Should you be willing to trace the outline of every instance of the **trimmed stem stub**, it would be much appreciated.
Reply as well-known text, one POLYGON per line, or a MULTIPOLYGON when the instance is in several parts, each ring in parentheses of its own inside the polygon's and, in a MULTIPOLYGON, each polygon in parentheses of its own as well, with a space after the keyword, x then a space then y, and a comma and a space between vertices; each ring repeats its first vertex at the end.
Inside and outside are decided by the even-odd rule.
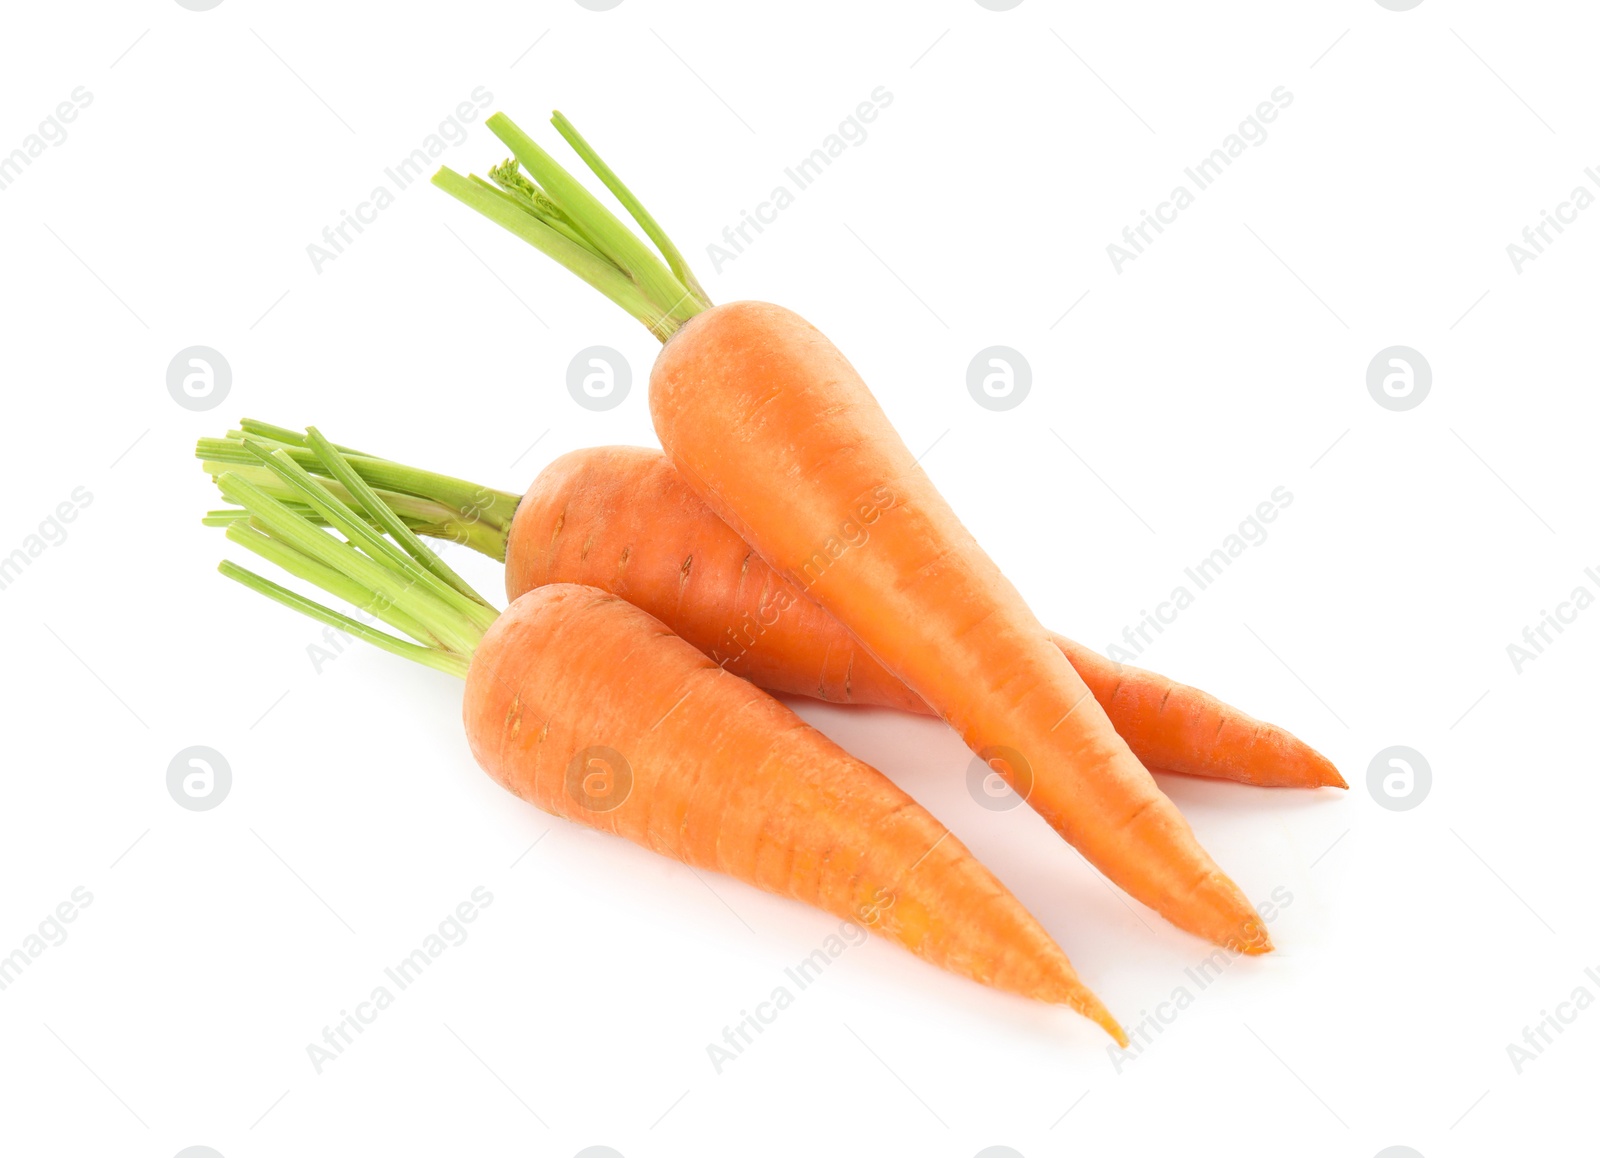
POLYGON ((598 290, 645 326, 664 343, 688 320, 712 304, 679 250, 639 200, 560 112, 554 113, 552 123, 655 246, 657 253, 502 112, 493 115, 485 122, 516 158, 489 169, 489 181, 440 168, 432 183, 538 249, 598 290))
MULTIPOLYGON (((502 562, 519 495, 337 447, 344 461, 415 534, 452 541, 502 562)), ((279 450, 310 474, 316 475, 329 493, 347 505, 358 506, 351 491, 335 478, 311 446, 306 435, 248 418, 226 438, 200 438, 195 453, 213 479, 230 470, 315 522, 320 518, 301 501, 297 492, 263 464, 245 442, 249 441, 271 450, 279 450)), ((214 526, 238 515, 215 511, 208 518, 214 526)))
MULTIPOLYGON (((256 430, 234 438, 202 440, 197 449, 222 494, 238 509, 207 514, 206 524, 225 527, 228 539, 410 638, 402 639, 293 591, 226 560, 219 568, 223 574, 279 603, 393 653, 463 678, 476 648, 500 613, 417 537, 417 526, 389 503, 367 475, 376 468, 389 481, 459 495, 472 484, 402 468, 368 456, 351 456, 311 428, 302 434, 258 423, 245 423, 256 430)), ((517 497, 494 491, 486 506, 509 526, 517 497)), ((463 513, 429 497, 425 501, 463 513)))

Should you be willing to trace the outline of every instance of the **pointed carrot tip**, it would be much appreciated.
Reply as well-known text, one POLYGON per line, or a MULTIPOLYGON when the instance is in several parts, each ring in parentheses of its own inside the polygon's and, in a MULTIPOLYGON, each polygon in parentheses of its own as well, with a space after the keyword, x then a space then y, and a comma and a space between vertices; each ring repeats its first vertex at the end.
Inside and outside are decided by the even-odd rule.
POLYGON ((1244 955, 1259 956, 1274 952, 1275 946, 1265 925, 1259 918, 1254 918, 1245 925, 1238 936, 1232 939, 1228 947, 1244 955))
POLYGON ((1120 1048, 1127 1049, 1130 1045, 1130 1040, 1124 1030, 1116 1020, 1108 1014, 1102 1018, 1095 1018, 1096 1024, 1100 1025, 1112 1038, 1120 1048))
POLYGON ((1317 786, 1334 787, 1342 789, 1348 789, 1349 785, 1332 761, 1314 751, 1310 751, 1315 769, 1317 786))
POLYGON ((1064 1005, 1099 1026, 1122 1047, 1126 1048, 1129 1040, 1120 1025, 1097 995, 1081 980, 1063 954, 1056 950, 1059 960, 1051 978, 1020 991, 1037 1000, 1056 1005, 1064 1005))
POLYGON ((1070 998, 1068 1003, 1077 1012, 1099 1026, 1121 1047, 1125 1049, 1131 1044, 1124 1030, 1100 1000, 1088 989, 1080 986, 1077 992, 1070 998))

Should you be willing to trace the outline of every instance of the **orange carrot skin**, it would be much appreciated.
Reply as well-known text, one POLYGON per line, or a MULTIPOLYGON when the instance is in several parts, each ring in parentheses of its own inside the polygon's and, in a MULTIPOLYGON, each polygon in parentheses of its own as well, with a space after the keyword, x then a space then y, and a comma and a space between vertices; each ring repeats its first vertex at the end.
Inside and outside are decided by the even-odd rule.
POLYGON ((661 452, 633 447, 605 447, 570 452, 546 466, 517 506, 506 549, 506 594, 512 600, 534 587, 556 581, 589 584, 614 593, 647 610, 724 667, 766 689, 838 702, 869 703, 925 712, 920 700, 871 658, 832 617, 775 572, 691 491, 661 452))
POLYGON ((1270 787, 1349 787, 1332 762, 1283 728, 1256 719, 1197 688, 1130 665, 1118 663, 1064 637, 1052 634, 1051 638, 1069 660, 1137 758, 1149 769, 1270 787))
MULTIPOLYGON (((931 709, 866 651, 837 621, 764 561, 689 488, 662 453, 641 447, 601 447, 575 450, 554 461, 539 475, 517 507, 506 550, 506 592, 509 600, 548 582, 587 584, 615 593, 649 612, 720 665, 770 691, 932 715, 931 709)), ((1270 786, 1345 786, 1333 764, 1289 733, 1246 715, 1201 691, 1144 670, 1116 663, 1064 637, 1052 635, 1135 755, 1149 769, 1270 786)))
POLYGON ((549 812, 616 835, 689 865, 721 872, 864 925, 934 964, 1002 990, 1073 1007, 1126 1042, 1115 1022, 1077 977, 1066 956, 1023 907, 942 825, 875 769, 855 759, 758 688, 720 668, 645 612, 596 588, 554 583, 523 595, 490 627, 469 668, 463 710, 466 732, 478 763, 508 790, 549 812))
POLYGON ((791 312, 767 303, 739 302, 712 308, 688 321, 667 343, 651 371, 650 404, 657 435, 688 486, 784 576, 804 587, 887 667, 941 715, 1062 835, 1115 883, 1183 929, 1249 953, 1271 950, 1266 927, 1243 894, 1200 846, 1190 827, 1118 735, 1071 664, 924 474, 853 367, 819 331, 791 312))

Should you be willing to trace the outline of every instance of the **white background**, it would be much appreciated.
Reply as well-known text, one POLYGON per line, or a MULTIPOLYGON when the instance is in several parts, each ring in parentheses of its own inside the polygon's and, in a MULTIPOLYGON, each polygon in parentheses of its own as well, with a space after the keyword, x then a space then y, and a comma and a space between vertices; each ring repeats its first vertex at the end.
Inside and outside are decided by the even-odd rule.
MULTIPOLYGON (((1505 649, 1600 564, 1592 517, 1594 211, 1516 273, 1505 249, 1597 165, 1592 22, 1584 6, 1427 2, 1400 14, 1373 3, 980 7, 969 0, 910 5, 625 2, 603 14, 562 2, 395 6, 228 0, 209 13, 143 2, 12 6, 0 42, 0 152, 9 151, 80 84, 94 101, 0 198, 7 444, 0 555, 15 549, 80 485, 94 500, 0 597, 8 660, 0 953, 12 951, 79 885, 94 901, 0 998, 0 1150, 37 1155, 443 1153, 568 1156, 601 1143, 624 1155, 1103 1153, 1372 1154, 1403 1143, 1428 1158, 1530 1151, 1574 1128, 1600 1058, 1600 1012, 1587 1010, 1519 1074, 1506 1049, 1600 967, 1593 894, 1594 696, 1600 612, 1586 612, 1519 675, 1505 649), (654 444, 644 393, 654 339, 526 246, 419 183, 318 274, 305 250, 478 87, 554 149, 547 110, 566 110, 674 234, 716 300, 764 296, 806 314, 855 361, 938 484, 1050 625, 1104 649, 1280 485, 1295 496, 1276 524, 1139 659, 1294 730, 1333 757, 1353 784, 1347 795, 1164 781, 1215 856, 1256 900, 1287 888, 1271 958, 1236 963, 1120 1072, 1092 1025, 937 972, 884 942, 853 949, 720 1075, 705 1049, 834 929, 834 919, 535 813, 477 772, 459 729, 459 685, 364 647, 315 672, 306 652, 320 630, 215 575, 226 544, 197 520, 215 501, 190 447, 244 415, 321 427, 334 439, 518 491, 559 452, 594 443, 654 444), (495 900, 429 972, 319 1076, 305 1049, 480 884, 495 900), (880 85, 894 103, 745 253, 715 273, 705 249, 880 85), (1143 255, 1117 273, 1105 250, 1280 85, 1294 103, 1143 255), (593 343, 625 351, 636 386, 618 409, 591 414, 566 395, 567 361, 593 343), (224 352, 234 385, 218 410, 193 414, 166 393, 167 362, 195 343, 224 352), (1027 356, 1034 388, 1016 410, 981 410, 964 386, 968 360, 995 343, 1027 356), (169 759, 199 743, 227 756, 234 786, 214 811, 181 810, 164 786, 169 759), (1413 411, 1384 410, 1366 392, 1367 362, 1394 343, 1425 354, 1434 387, 1413 411), (1371 757, 1397 743, 1426 755, 1434 786, 1413 811, 1382 809, 1365 786, 1371 757)), ((1208 950, 1115 894, 1029 810, 985 811, 966 792, 967 754, 941 724, 799 704, 801 713, 918 796, 1016 891, 1126 1025, 1167 999, 1208 950)), ((504 152, 479 122, 446 162, 481 172, 504 152)), ((496 592, 497 568, 468 559, 472 579, 496 592)))

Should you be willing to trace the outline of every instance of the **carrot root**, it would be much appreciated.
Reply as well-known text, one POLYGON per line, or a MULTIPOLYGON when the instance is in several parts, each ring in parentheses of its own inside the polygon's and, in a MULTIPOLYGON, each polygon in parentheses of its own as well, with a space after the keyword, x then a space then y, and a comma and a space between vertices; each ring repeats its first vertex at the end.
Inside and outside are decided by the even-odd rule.
POLYGON ((362 622, 226 561, 222 573, 274 600, 391 652, 464 679, 463 720, 475 758, 504 787, 549 812, 616 835, 688 864, 717 871, 858 923, 942 968, 998 989, 1075 1008, 1124 1043, 1122 1030, 1078 977, 1064 952, 1012 894, 943 826, 882 774, 849 755, 766 693, 721 668, 646 612, 596 588, 565 584, 541 585, 498 613, 421 541, 339 451, 312 428, 305 442, 327 477, 312 474, 279 442, 274 448, 249 439, 243 445, 297 508, 230 470, 219 475, 219 487, 249 518, 226 520, 228 537, 337 598, 362 608, 399 635, 362 622))
POLYGON ((463 712, 475 758, 505 788, 548 812, 606 831, 687 864, 717 871, 857 922, 939 966, 1010 993, 1071 1007, 1125 1042, 1121 1029, 1078 977, 1065 954, 1008 890, 946 829, 882 774, 852 757, 765 693, 718 667, 639 608, 595 588, 553 583, 519 597, 487 631, 469 670, 463 712), (626 784, 597 810, 573 780, 586 753, 597 753, 612 786, 626 784))
MULTIPOLYGON (((772 692, 928 714, 933 711, 803 591, 778 574, 693 493, 661 452, 633 447, 597 447, 573 451, 551 462, 521 496, 348 451, 350 466, 419 534, 460 542, 506 564, 506 593, 512 599, 545 582, 574 582, 612 591, 641 606, 725 667, 772 692)), ((1226 780, 1262 787, 1348 787, 1333 763, 1287 731, 1162 675, 1113 661, 1061 635, 1051 635, 1141 763, 1154 772, 1226 780)), ((213 476, 232 469, 313 521, 319 520, 245 445, 244 438, 287 453, 346 500, 349 492, 317 460, 302 434, 247 418, 238 438, 201 440, 196 453, 213 476)), ((240 509, 208 514, 208 524, 227 527, 249 515, 240 509)))
POLYGON ((651 370, 650 403, 656 434, 687 485, 769 563, 843 624, 877 659, 959 731, 974 753, 1016 753, 999 771, 1052 826, 1115 883, 1180 927, 1220 944, 1267 952, 1272 944, 1255 910, 1200 845, 1189 826, 1114 728, 1079 674, 932 485, 846 357, 803 317, 768 302, 736 302, 703 310, 677 329, 651 370))

